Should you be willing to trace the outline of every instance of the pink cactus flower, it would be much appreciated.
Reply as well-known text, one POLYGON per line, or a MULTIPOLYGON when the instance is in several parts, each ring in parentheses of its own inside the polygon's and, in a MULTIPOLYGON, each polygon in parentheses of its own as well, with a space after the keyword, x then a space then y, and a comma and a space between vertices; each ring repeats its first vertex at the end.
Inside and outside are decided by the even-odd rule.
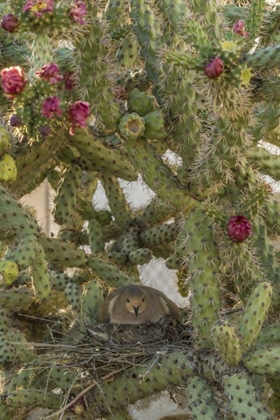
POLYGON ((29 11, 33 12, 36 17, 41 17, 44 13, 49 12, 53 12, 54 2, 54 0, 47 0, 43 1, 35 0, 26 0, 26 4, 23 6, 22 11, 23 12, 29 11))
POLYGON ((63 79, 63 76, 58 74, 60 70, 59 71, 59 67, 56 64, 52 63, 44 65, 40 71, 36 71, 36 73, 40 78, 45 80, 49 82, 50 84, 54 84, 63 79))
POLYGON ((19 22, 17 18, 17 17, 12 14, 7 14, 3 16, 1 20, 1 28, 10 33, 14 32, 18 27, 19 26, 19 22))
POLYGON ((227 231, 228 235, 231 240, 232 241, 236 243, 240 243, 244 241, 250 236, 252 235, 252 231, 250 222, 246 219, 246 217, 241 215, 237 215, 230 218, 230 219, 227 226, 227 231))
POLYGON ((59 117, 62 116, 63 112, 63 111, 60 107, 60 99, 56 96, 52 97, 49 97, 45 99, 42 105, 42 116, 49 119, 53 118, 55 116, 59 117))
POLYGON ((71 105, 70 104, 68 111, 70 120, 72 124, 70 130, 70 134, 74 136, 74 131, 75 127, 85 127, 86 125, 86 120, 88 117, 90 113, 89 102, 78 101, 71 105))
POLYGON ((211 60, 206 64, 204 68, 204 72, 207 77, 211 79, 214 79, 220 76, 223 71, 224 66, 223 62, 219 57, 215 57, 215 58, 211 60))
POLYGON ((250 33, 245 30, 245 24, 243 20, 238 20, 233 26, 232 31, 233 29, 233 32, 241 36, 245 37, 249 37, 250 33))
POLYGON ((12 67, 6 68, 1 71, 1 84, 4 91, 7 95, 11 95, 13 96, 19 93, 23 90, 26 83, 24 79, 24 74, 22 69, 18 66, 14 66, 12 67))
POLYGON ((70 11, 70 15, 73 21, 80 24, 80 25, 84 25, 86 22, 83 18, 86 14, 87 16, 87 10, 86 5, 83 1, 79 0, 75 0, 75 2, 73 6, 71 7, 70 11))

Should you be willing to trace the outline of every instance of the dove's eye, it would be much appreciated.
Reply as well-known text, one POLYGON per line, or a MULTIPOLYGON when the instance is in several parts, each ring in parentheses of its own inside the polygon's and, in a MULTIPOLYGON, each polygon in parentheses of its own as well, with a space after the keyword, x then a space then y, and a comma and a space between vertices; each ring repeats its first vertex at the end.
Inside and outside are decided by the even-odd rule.
POLYGON ((142 300, 143 303, 145 300, 145 296, 142 300))
POLYGON ((127 301, 129 304, 130 301, 127 297, 127 301))

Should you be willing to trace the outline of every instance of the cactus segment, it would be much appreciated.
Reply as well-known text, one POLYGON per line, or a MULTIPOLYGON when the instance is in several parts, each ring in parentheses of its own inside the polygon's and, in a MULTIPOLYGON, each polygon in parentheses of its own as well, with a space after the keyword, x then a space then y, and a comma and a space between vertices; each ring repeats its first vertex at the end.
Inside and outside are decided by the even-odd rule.
POLYGON ((95 280, 91 280, 85 285, 81 299, 81 316, 85 325, 93 325, 97 323, 97 319, 100 307, 102 306, 104 300, 103 297, 103 290, 101 285, 99 281, 95 280))
POLYGON ((172 172, 168 166, 164 164, 162 160, 151 150, 147 141, 143 137, 137 141, 126 141, 125 144, 127 150, 130 155, 135 166, 140 172, 147 185, 158 194, 159 198, 166 200, 168 204, 180 209, 184 208, 185 210, 190 209, 194 206, 195 202, 187 193, 183 186, 172 172))
POLYGON ((72 307, 73 310, 79 311, 81 306, 80 302, 82 291, 81 287, 78 284, 73 282, 68 282, 70 283, 67 283, 65 288, 64 291, 66 298, 68 302, 72 307))
POLYGON ((113 287, 117 287, 132 284, 130 283, 135 283, 135 279, 127 275, 123 272, 119 270, 111 264, 107 263, 107 262, 95 257, 91 257, 89 260, 88 265, 93 272, 93 273, 97 275, 100 279, 105 280, 113 287))
POLYGON ((94 171, 100 169, 105 169, 110 173, 128 181, 133 181, 137 180, 138 176, 133 167, 129 162, 127 162, 115 151, 110 150, 103 146, 103 144, 88 133, 80 129, 75 129, 75 135, 68 137, 69 141, 81 154, 89 163, 89 165, 95 165, 92 169, 89 166, 89 170, 94 171))
POLYGON ((139 116, 143 117, 147 114, 152 112, 156 110, 157 106, 155 97, 146 93, 147 92, 142 92, 138 89, 136 88, 134 89, 133 89, 128 98, 128 111, 131 113, 137 113, 139 116))
POLYGON ((237 335, 233 326, 232 326, 227 322, 221 322, 217 321, 213 326, 211 330, 211 337, 214 344, 218 351, 220 356, 230 365, 236 365, 241 362, 242 356, 242 352, 240 343, 237 335))
POLYGON ((167 137, 167 133, 164 126, 165 125, 164 118, 164 117, 161 111, 154 111, 149 113, 144 116, 145 126, 144 137, 148 139, 155 140, 161 140, 167 137))
POLYGON ((100 175, 100 180, 105 191, 111 211, 111 212, 114 217, 117 224, 121 226, 128 226, 132 221, 132 213, 130 208, 128 204, 123 191, 117 179, 113 176, 104 173, 100 175))
POLYGON ((198 376, 194 376, 187 379, 187 391, 188 405, 194 417, 195 418, 203 420, 213 420, 217 419, 218 413, 218 406, 217 402, 213 398, 213 391, 207 382, 202 378, 198 376))
POLYGON ((36 299, 42 300, 50 296, 51 290, 48 272, 46 257, 42 247, 38 242, 36 249, 36 256, 32 264, 31 273, 31 277, 34 291, 36 299))
POLYGON ((269 348, 265 348, 257 350, 250 351, 250 353, 244 356, 243 361, 247 369, 251 372, 258 375, 274 375, 278 373, 280 369, 280 347, 273 347, 269 348))
POLYGON ((50 261, 56 262, 67 267, 81 267, 86 266, 88 259, 84 251, 80 249, 76 249, 70 245, 56 238, 48 238, 43 235, 38 239, 50 261))
POLYGON ((123 39, 116 54, 116 56, 119 60, 122 66, 129 68, 132 67, 137 59, 139 52, 140 46, 136 37, 133 33, 129 33, 128 36, 123 39))
POLYGON ((271 285, 267 282, 262 282, 257 285, 254 289, 250 295, 246 305, 244 314, 240 322, 238 330, 238 334, 241 335, 241 346, 244 351, 248 349, 255 341, 258 337, 261 330, 263 324, 267 316, 271 301, 272 295, 272 289, 271 285))
POLYGON ((0 126, 0 154, 1 154, 10 150, 11 146, 9 135, 7 130, 4 126, 0 126))
POLYGON ((77 164, 73 164, 66 171, 63 175, 62 182, 58 187, 57 194, 55 198, 55 207, 53 212, 55 220, 60 224, 67 223, 72 214, 77 201, 78 190, 81 180, 82 173, 81 169, 77 164))
POLYGON ((60 408, 61 402, 61 397, 51 392, 47 392, 44 390, 27 389, 29 390, 16 390, 10 393, 6 396, 2 396, 2 397, 7 405, 13 408, 21 408, 22 406, 27 407, 46 407, 56 409, 60 408))
POLYGON ((243 372, 235 374, 224 379, 224 390, 228 398, 228 404, 231 415, 234 420, 238 420, 242 417, 246 419, 255 418, 259 420, 272 420, 275 418, 268 411, 262 402, 261 402, 256 389, 254 386, 250 377, 247 373, 243 372))
POLYGON ((219 310, 221 306, 221 300, 219 286, 219 269, 220 265, 217 247, 209 220, 204 211, 198 207, 189 214, 183 228, 187 234, 185 242, 186 252, 184 259, 187 263, 187 266, 190 274, 189 283, 191 295, 190 301, 193 315, 192 320, 193 325, 204 339, 209 340, 210 336, 211 327, 217 319, 219 310))
POLYGON ((175 240, 178 234, 179 230, 179 226, 178 222, 173 222, 175 223, 165 224, 160 226, 156 226, 147 230, 143 231, 139 236, 141 243, 148 247, 160 245, 164 245, 175 240))
POLYGON ((157 57, 157 44, 160 38, 159 33, 159 28, 153 11, 149 4, 143 0, 130 0, 131 10, 131 19, 133 23, 133 31, 136 36, 141 47, 140 51, 140 55, 144 58, 145 62, 145 69, 147 73, 148 78, 153 82, 157 81, 156 61, 157 57))
POLYGON ((104 410, 107 411, 109 406, 110 409, 118 409, 134 402, 138 400, 152 394, 155 390, 162 391, 170 384, 175 385, 179 385, 180 381, 193 373, 193 369, 184 352, 177 351, 172 354, 165 356, 164 363, 155 367, 147 373, 147 367, 135 367, 129 371, 129 377, 123 375, 117 378, 111 383, 107 383, 102 386, 102 390, 97 390, 95 393, 96 404, 104 410))
POLYGON ((92 253, 95 254, 100 252, 105 249, 104 248, 105 244, 102 233, 102 229, 97 219, 93 218, 89 219, 88 228, 88 232, 89 244, 91 248, 92 253))

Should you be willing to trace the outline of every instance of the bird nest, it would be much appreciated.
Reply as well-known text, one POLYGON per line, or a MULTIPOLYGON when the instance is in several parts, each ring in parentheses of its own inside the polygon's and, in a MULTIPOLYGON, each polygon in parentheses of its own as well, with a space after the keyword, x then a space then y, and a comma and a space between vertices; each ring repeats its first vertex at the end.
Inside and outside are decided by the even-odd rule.
POLYGON ((56 392, 61 395, 61 408, 48 418, 57 419, 61 413, 71 410, 77 415, 81 414, 79 410, 84 413, 82 418, 95 418, 104 414, 96 408, 94 400, 94 391, 103 387, 104 385, 132 369, 139 367, 144 367, 147 374, 159 364, 162 359, 172 352, 183 351, 190 347, 191 339, 191 331, 184 325, 167 316, 155 323, 147 322, 140 324, 131 325, 117 324, 100 324, 92 326, 76 325, 65 341, 60 340, 52 344, 34 344, 41 354, 37 358, 26 364, 25 369, 30 369, 30 363, 36 372, 36 381, 29 382, 28 386, 34 389, 36 384, 41 383, 42 389, 45 385, 46 391, 56 392), (80 329, 78 341, 75 332, 80 329), (85 412, 91 413, 87 417, 85 412))

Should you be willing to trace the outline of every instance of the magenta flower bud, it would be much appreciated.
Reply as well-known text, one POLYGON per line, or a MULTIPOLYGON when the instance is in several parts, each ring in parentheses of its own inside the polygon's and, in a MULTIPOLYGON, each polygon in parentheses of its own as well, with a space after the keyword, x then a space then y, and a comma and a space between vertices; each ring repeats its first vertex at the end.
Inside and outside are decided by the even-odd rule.
POLYGON ((22 123, 21 119, 17 114, 16 116, 15 114, 10 117, 9 123, 11 127, 18 127, 22 125, 22 123))
POLYGON ((59 117, 62 116, 63 112, 61 108, 60 107, 60 100, 58 97, 54 96, 55 97, 49 97, 44 100, 42 106, 42 116, 49 119, 53 118, 55 116, 59 117))
POLYGON ((39 128, 39 132, 42 136, 47 137, 51 132, 51 128, 49 126, 45 125, 46 126, 40 126, 39 128))
POLYGON ((69 114, 69 118, 72 124, 70 130, 70 134, 73 135, 74 133, 74 128, 77 127, 85 127, 86 125, 86 120, 88 117, 90 113, 90 109, 89 104, 88 102, 78 101, 73 104, 69 106, 68 112, 69 114))
POLYGON ((59 68, 56 64, 52 63, 44 65, 40 71, 36 71, 36 75, 37 75, 42 79, 46 80, 47 81, 51 84, 54 84, 60 80, 64 79, 63 78, 63 76, 59 75, 59 68))
POLYGON ((211 60, 206 64, 204 68, 204 72, 207 77, 211 79, 214 79, 220 76, 223 71, 224 66, 223 62, 219 57, 215 57, 215 58, 211 60))
POLYGON ((70 91, 71 90, 75 89, 77 86, 77 82, 74 78, 74 74, 71 72, 65 72, 63 78, 64 78, 64 82, 66 90, 70 91))
POLYGON ((230 219, 227 226, 227 231, 228 235, 231 240, 232 241, 236 243, 240 243, 244 241, 250 236, 252 235, 252 231, 250 222, 246 219, 246 217, 241 215, 237 215, 230 218, 230 219))
POLYGON ((239 35, 244 37, 248 37, 249 36, 249 32, 246 32, 245 28, 245 24, 243 20, 238 20, 233 26, 232 31, 233 29, 233 32, 239 35))
POLYGON ((86 15, 87 15, 87 10, 86 5, 83 1, 77 0, 75 0, 75 2, 73 6, 71 7, 70 12, 70 16, 74 22, 81 24, 79 25, 83 25, 87 22, 82 18, 86 15))
POLYGON ((19 24, 17 17, 12 14, 7 14, 3 16, 1 20, 1 28, 10 33, 14 32, 17 28, 18 28, 19 24))
POLYGON ((23 71, 20 66, 13 66, 15 67, 11 67, 3 69, 0 74, 1 76, 1 84, 3 89, 6 94, 14 96, 15 95, 19 93, 24 89, 25 83, 23 71))

